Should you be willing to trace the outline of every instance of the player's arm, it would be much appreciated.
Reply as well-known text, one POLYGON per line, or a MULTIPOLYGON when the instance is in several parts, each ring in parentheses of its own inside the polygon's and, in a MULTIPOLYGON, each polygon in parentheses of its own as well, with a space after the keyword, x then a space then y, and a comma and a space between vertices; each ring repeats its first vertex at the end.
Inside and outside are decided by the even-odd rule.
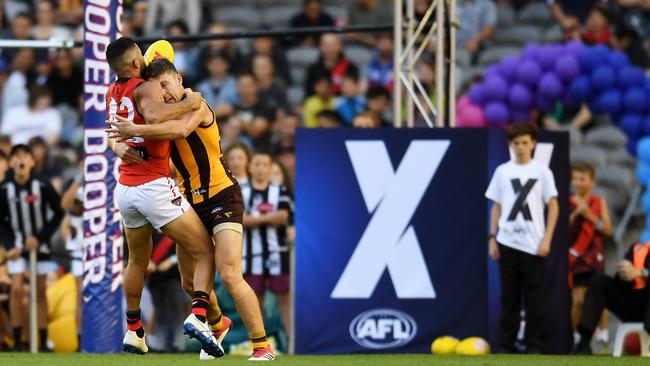
POLYGON ((167 121, 162 123, 141 125, 135 124, 129 120, 120 116, 116 116, 117 121, 106 121, 112 128, 108 130, 111 138, 116 138, 120 140, 125 140, 135 137, 139 137, 150 140, 173 140, 185 138, 204 122, 212 121, 212 113, 206 103, 201 103, 201 107, 196 111, 191 112, 184 114, 181 118, 167 121))
POLYGON ((202 104, 202 97, 200 93, 196 92, 190 94, 183 100, 177 103, 172 103, 168 104, 164 102, 163 92, 160 86, 156 83, 148 81, 140 84, 135 90, 133 94, 137 108, 142 115, 146 124, 156 124, 171 120, 179 119, 185 114, 189 112, 198 110, 202 104))

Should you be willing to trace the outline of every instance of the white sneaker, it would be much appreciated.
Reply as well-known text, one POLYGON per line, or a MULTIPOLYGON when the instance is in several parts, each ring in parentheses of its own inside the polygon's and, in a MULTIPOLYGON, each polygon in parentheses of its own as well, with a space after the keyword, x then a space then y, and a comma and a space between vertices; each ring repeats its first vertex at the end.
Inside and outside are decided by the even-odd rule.
POLYGON ((148 353, 148 347, 146 343, 146 335, 141 338, 137 336, 136 331, 127 330, 123 340, 123 351, 136 354, 142 355, 148 353))
POLYGON ((191 338, 197 339, 201 344, 202 349, 209 355, 216 357, 222 357, 224 354, 224 350, 218 342, 208 324, 199 320, 194 314, 190 314, 183 324, 184 334, 188 335, 191 338))
POLYGON ((201 349, 200 354, 200 355, 199 359, 202 361, 207 361, 211 360, 216 359, 216 357, 209 355, 205 350, 201 349))
MULTIPOLYGON (((232 328, 232 323, 231 319, 226 316, 223 316, 222 330, 213 333, 219 345, 222 346, 223 341, 229 332, 232 328)), ((211 356, 201 348, 200 356, 200 360, 211 360, 216 358, 211 356)))

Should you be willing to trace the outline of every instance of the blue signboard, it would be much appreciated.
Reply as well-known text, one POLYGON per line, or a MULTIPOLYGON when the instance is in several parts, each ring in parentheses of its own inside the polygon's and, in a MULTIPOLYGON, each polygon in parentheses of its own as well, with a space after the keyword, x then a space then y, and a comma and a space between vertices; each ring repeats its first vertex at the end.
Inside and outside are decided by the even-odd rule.
POLYGON ((320 130, 298 130, 297 142, 296 215, 297 238, 296 243, 295 336, 297 353, 326 354, 381 352, 390 353, 429 352, 432 340, 446 333, 461 337, 487 336, 486 202, 483 196, 487 183, 487 134, 484 130, 401 129, 354 130, 350 129, 320 130))

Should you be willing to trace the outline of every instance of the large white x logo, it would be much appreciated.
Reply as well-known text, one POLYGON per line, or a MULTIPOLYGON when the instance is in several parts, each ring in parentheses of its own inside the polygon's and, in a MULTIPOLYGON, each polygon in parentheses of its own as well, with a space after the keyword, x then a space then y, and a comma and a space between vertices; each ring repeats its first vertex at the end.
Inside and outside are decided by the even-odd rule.
POLYGON ((409 225, 411 219, 451 143, 447 140, 422 140, 412 142, 395 173, 390 158, 383 141, 347 141, 346 146, 369 213, 374 213, 352 256, 331 295, 334 298, 370 298, 385 269, 387 268, 398 298, 435 298, 435 292, 413 227, 409 225))

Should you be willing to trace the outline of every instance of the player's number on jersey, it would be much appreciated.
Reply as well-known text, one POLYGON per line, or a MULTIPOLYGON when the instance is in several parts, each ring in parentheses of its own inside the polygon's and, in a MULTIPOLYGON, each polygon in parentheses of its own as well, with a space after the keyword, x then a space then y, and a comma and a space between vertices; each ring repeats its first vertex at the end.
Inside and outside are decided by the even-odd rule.
MULTIPOLYGON (((118 111, 125 111, 126 109, 127 115, 127 119, 133 122, 134 116, 134 105, 130 98, 126 97, 122 97, 119 106, 118 110, 118 105, 114 98, 111 97, 109 104, 109 115, 111 120, 115 120, 115 116, 117 115, 118 111)), ((139 137, 135 137, 129 140, 135 143, 141 143, 145 140, 139 137)))

